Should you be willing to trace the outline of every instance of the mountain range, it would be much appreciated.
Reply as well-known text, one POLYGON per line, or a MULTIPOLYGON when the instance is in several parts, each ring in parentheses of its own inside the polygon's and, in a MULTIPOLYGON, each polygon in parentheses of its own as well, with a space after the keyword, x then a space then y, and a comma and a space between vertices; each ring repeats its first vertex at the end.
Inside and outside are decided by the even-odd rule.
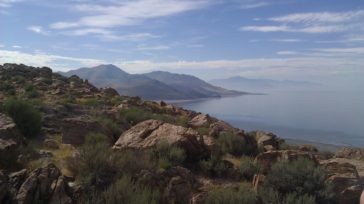
POLYGON ((62 75, 67 76, 77 75, 81 78, 89 80, 91 83, 100 88, 105 87, 111 87, 117 90, 119 94, 133 96, 139 96, 145 99, 154 100, 186 100, 202 98, 217 97, 231 96, 244 94, 244 92, 229 90, 216 86, 214 86, 196 77, 190 75, 170 73, 171 72, 158 71, 142 74, 130 74, 113 65, 109 64, 110 65, 101 65, 89 68, 82 68, 65 72, 61 72, 62 75))
POLYGON ((242 90, 257 90, 278 89, 288 89, 307 88, 311 88, 321 86, 322 84, 314 82, 304 81, 284 80, 262 79, 257 79, 247 78, 239 76, 235 76, 233 77, 222 79, 215 79, 208 82, 214 85, 219 86, 220 86, 231 89, 242 90))

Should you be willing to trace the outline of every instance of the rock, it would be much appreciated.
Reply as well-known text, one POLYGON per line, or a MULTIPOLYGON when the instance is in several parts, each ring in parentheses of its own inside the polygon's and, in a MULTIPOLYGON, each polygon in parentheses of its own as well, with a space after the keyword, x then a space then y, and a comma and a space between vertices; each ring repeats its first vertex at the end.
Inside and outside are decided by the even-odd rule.
POLYGON ((0 203, 2 203, 2 202, 6 196, 8 192, 8 178, 1 170, 0 172, 0 203))
POLYGON ((56 140, 52 139, 45 139, 43 142, 43 147, 50 149, 59 149, 59 144, 56 140))
POLYGON ((207 125, 212 122, 212 118, 209 115, 205 114, 199 114, 193 118, 189 121, 189 125, 193 127, 200 127, 204 125, 207 125))
POLYGON ((59 169, 53 164, 50 164, 45 167, 35 169, 24 182, 21 186, 15 198, 18 204, 27 204, 43 202, 48 203, 62 203, 66 204, 71 203, 71 199, 62 189, 66 189, 66 185, 59 169), (62 200, 58 199, 62 198, 62 200))
POLYGON ((264 182, 265 176, 262 174, 255 174, 253 178, 252 184, 255 191, 259 191, 259 190, 262 186, 264 182))
POLYGON ((318 163, 314 155, 308 152, 304 152, 299 150, 276 150, 274 151, 270 151, 259 154, 254 161, 257 162, 265 169, 270 169, 270 168, 275 162, 285 160, 293 161, 299 158, 305 158, 310 160, 316 163, 318 163))
MULTIPOLYGON (((219 132, 235 132, 239 131, 239 130, 233 127, 229 124, 223 121, 219 120, 219 121, 214 122, 210 125, 210 129, 209 136, 214 137, 219 137, 217 136, 221 133, 219 132)), ((242 132, 243 134, 245 133, 243 132, 242 132)))
POLYGON ((68 118, 63 120, 61 129, 62 135, 62 142, 66 144, 79 145, 83 144, 85 139, 85 136, 91 132, 96 133, 103 133, 104 131, 102 127, 98 122, 91 120, 87 117, 76 117, 74 118, 68 118))
POLYGON ((335 156, 339 158, 355 159, 364 161, 364 149, 357 148, 345 147, 344 147, 337 152, 335 156))
POLYGON ((102 88, 101 93, 102 93, 109 97, 119 96, 119 93, 114 89, 110 87, 108 87, 103 89, 102 88))
POLYGON ((22 137, 17 128, 16 125, 11 118, 1 113, 0 114, 0 139, 7 140, 11 139, 12 140, 17 143, 21 142, 22 138, 22 137))
POLYGON ((315 153, 319 152, 318 151, 318 150, 315 146, 306 144, 302 145, 299 145, 298 149, 302 151, 310 152, 315 153))
POLYGON ((22 183, 23 183, 27 176, 27 172, 28 173, 26 169, 22 169, 24 170, 21 170, 17 172, 11 173, 9 176, 9 183, 12 188, 16 189, 16 192, 20 187, 22 183))
POLYGON ((258 147, 260 147, 264 148, 265 151, 277 150, 279 147, 279 138, 275 135, 272 133, 268 133, 261 131, 257 131, 255 137, 255 139, 257 143, 258 147))
POLYGON ((348 204, 359 203, 359 199, 361 192, 362 194, 363 187, 361 183, 360 178, 356 169, 355 166, 348 163, 342 163, 335 161, 328 160, 321 162, 322 167, 326 172, 328 177, 327 180, 334 185, 334 190, 338 200, 338 204, 348 204))
POLYGON ((127 131, 122 134, 114 145, 113 149, 145 149, 150 148, 156 146, 159 142, 165 141, 171 145, 176 145, 182 147, 185 151, 187 155, 187 159, 194 160, 199 160, 197 159, 208 157, 209 152, 203 141, 202 137, 200 140, 198 133, 192 129, 174 125, 156 120, 147 120, 136 125, 131 128, 127 131))
POLYGON ((163 101, 160 101, 159 105, 162 107, 168 106, 166 105, 168 104, 163 101))
POLYGON ((364 204, 364 191, 363 191, 360 198, 360 204, 364 204))
POLYGON ((52 152, 45 150, 39 150, 38 153, 40 158, 50 158, 54 156, 52 152))
POLYGON ((198 192, 200 193, 195 193, 192 197, 190 203, 191 204, 205 204, 205 201, 208 193, 206 192, 198 192))

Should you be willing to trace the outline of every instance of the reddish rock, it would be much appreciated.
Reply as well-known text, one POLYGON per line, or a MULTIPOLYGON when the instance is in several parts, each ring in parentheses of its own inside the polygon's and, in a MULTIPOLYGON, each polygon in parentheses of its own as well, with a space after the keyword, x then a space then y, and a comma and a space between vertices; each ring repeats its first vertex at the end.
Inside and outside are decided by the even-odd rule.
POLYGON ((255 139, 257 143, 258 147, 260 147, 264 148, 265 151, 277 150, 279 147, 280 140, 277 136, 272 133, 268 133, 261 131, 257 131, 255 137, 255 139))
POLYGON ((193 118, 189 121, 189 125, 193 127, 200 127, 204 125, 209 125, 213 120, 209 115, 205 114, 199 114, 193 118))
POLYGON ((200 137, 196 131, 192 129, 174 125, 156 120, 147 120, 136 125, 131 128, 127 131, 122 134, 118 140, 114 145, 113 149, 145 149, 150 148, 156 146, 159 142, 165 141, 171 145, 176 145, 181 147, 185 150, 188 159, 196 160, 202 158, 206 157, 209 153, 207 148, 200 137))
POLYGON ((364 149, 356 148, 344 147, 337 152, 335 156, 339 158, 355 159, 364 161, 364 149))

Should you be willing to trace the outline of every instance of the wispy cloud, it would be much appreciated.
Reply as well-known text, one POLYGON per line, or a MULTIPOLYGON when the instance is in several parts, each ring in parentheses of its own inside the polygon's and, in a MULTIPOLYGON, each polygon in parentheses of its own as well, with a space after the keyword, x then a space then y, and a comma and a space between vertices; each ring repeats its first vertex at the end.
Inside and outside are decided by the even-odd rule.
POLYGON ((305 13, 297 13, 264 19, 273 23, 282 23, 282 25, 275 25, 243 26, 239 29, 242 31, 267 32, 294 32, 309 33, 313 34, 318 33, 325 33, 342 32, 350 30, 359 30, 362 24, 361 22, 364 18, 364 10, 357 10, 359 11, 335 12, 327 12, 305 13))
MULTIPOLYGON (((97 65, 105 63, 105 61, 101 60, 84 58, 80 58, 70 57, 55 55, 46 54, 42 52, 35 51, 33 54, 17 51, 0 50, 0 63, 21 63, 34 66, 49 66, 53 68, 57 68, 61 71, 65 71, 76 64, 76 66, 91 66, 97 65), (60 66, 59 62, 60 63, 64 63, 64 66, 60 66), (69 65, 72 64, 72 66, 69 65)), ((78 68, 74 67, 72 68, 78 68)))
POLYGON ((51 28, 56 29, 61 29, 83 27, 99 27, 103 28, 138 24, 146 20, 155 18, 168 16, 177 14, 188 11, 202 8, 208 5, 209 1, 205 0, 138 0, 136 1, 129 1, 121 3, 116 3, 107 6, 103 5, 87 4, 81 4, 73 6, 72 9, 78 12, 86 13, 86 15, 75 21, 67 22, 57 22, 50 25, 51 28))
POLYGON ((294 55, 299 54, 295 51, 280 51, 276 53, 279 55, 294 55))
POLYGON ((266 2, 257 2, 255 3, 242 4, 240 7, 240 8, 245 9, 251 9, 256 8, 265 7, 270 5, 270 3, 266 2))
POLYGON ((17 49, 21 49, 23 47, 18 45, 13 45, 12 48, 17 49))
POLYGON ((292 38, 289 38, 285 39, 273 39, 269 41, 278 42, 285 42, 289 43, 298 42, 302 42, 303 40, 302 39, 292 38))
POLYGON ((41 26, 29 26, 27 29, 33 32, 43 35, 48 35, 51 34, 47 31, 41 26))
POLYGON ((139 46, 138 45, 137 50, 144 51, 155 51, 166 50, 170 49, 170 46, 164 45, 148 46, 147 46, 141 45, 143 46, 139 46))
POLYGON ((7 8, 11 7, 14 3, 20 2, 22 0, 0 0, 0 8, 7 8))

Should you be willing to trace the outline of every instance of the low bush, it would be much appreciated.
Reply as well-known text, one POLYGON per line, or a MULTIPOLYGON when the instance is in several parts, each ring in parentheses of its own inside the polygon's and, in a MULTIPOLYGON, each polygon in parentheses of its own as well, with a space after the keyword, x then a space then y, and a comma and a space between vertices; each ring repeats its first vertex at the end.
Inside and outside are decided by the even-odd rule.
POLYGON ((86 194, 87 199, 81 203, 90 204, 117 204, 121 203, 136 204, 159 204, 159 194, 158 190, 150 189, 152 188, 142 187, 137 185, 133 183, 132 179, 128 177, 124 176, 116 181, 116 182, 104 191, 100 193, 95 193, 91 196, 86 194))
POLYGON ((151 158, 158 163, 160 168, 166 169, 172 167, 170 166, 181 164, 185 161, 186 157, 185 151, 181 148, 176 146, 172 146, 170 145, 165 141, 160 141, 155 148, 151 150, 151 158))
POLYGON ((200 161, 199 166, 203 172, 211 176, 223 177, 227 171, 229 167, 226 164, 222 159, 222 154, 223 154, 220 150, 216 149, 217 150, 212 151, 211 156, 209 159, 200 161))
POLYGON ((14 98, 10 98, 5 101, 3 105, 3 109, 14 121, 17 126, 21 132, 25 137, 33 137, 37 136, 40 132, 41 128, 41 113, 33 107, 27 102, 20 99, 14 98))
POLYGON ((242 156, 240 160, 240 165, 239 167, 240 171, 244 178, 249 179, 247 180, 252 180, 255 174, 259 173, 261 168, 260 167, 258 163, 254 163, 254 158, 247 156, 242 156))
POLYGON ((99 116, 101 117, 97 117, 96 120, 97 121, 111 134, 113 142, 114 141, 116 141, 120 136, 123 131, 123 128, 114 121, 106 117, 105 117, 99 116))
POLYGON ((248 186, 242 186, 237 190, 229 188, 218 188, 213 190, 209 192, 207 197, 205 201, 206 204, 238 204, 236 203, 243 204, 255 204, 258 202, 258 198, 256 193, 248 186))
POLYGON ((237 156, 239 156, 243 154, 249 154, 251 150, 251 149, 247 144, 244 138, 244 137, 227 132, 222 132, 217 139, 217 144, 221 149, 224 153, 228 153, 237 156))
POLYGON ((324 171, 313 162, 309 160, 303 158, 299 158, 298 160, 290 162, 288 161, 284 161, 278 162, 273 165, 265 180, 264 187, 269 188, 278 193, 282 202, 286 198, 288 203, 293 199, 298 199, 296 195, 300 195, 299 199, 311 200, 314 198, 316 202, 321 204, 330 203, 334 203, 334 196, 332 186, 326 182, 326 175, 324 171), (302 195, 307 195, 303 197, 302 195))

